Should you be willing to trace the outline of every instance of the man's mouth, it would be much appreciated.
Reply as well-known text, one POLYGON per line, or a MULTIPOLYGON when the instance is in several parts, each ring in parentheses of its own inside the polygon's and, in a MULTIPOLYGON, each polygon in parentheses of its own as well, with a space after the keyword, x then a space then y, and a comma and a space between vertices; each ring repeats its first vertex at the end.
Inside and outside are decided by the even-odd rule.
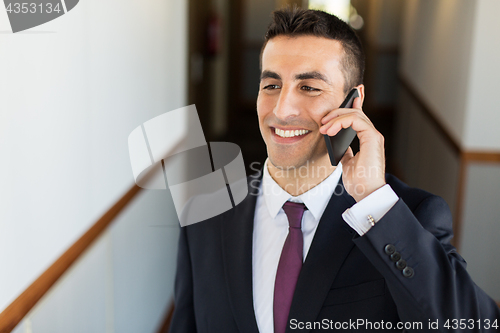
POLYGON ((274 128, 274 133, 278 136, 283 138, 287 138, 294 137, 302 136, 310 132, 309 130, 303 129, 299 129, 285 130, 277 128, 274 128))

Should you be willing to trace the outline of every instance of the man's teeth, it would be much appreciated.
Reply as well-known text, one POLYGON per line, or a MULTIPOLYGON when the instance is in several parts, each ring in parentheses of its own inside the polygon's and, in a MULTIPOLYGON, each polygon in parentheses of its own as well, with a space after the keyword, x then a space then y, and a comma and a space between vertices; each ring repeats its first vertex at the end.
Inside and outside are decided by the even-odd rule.
POLYGON ((309 132, 309 130, 283 130, 276 128, 275 129, 275 134, 282 137, 291 137, 303 135, 309 132))

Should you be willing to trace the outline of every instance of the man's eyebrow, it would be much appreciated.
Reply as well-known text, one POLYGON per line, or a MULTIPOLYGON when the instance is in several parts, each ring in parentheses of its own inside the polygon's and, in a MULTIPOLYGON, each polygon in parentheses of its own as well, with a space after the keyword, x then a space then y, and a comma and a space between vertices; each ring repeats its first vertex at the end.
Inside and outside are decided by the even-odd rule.
MULTIPOLYGON (((331 84, 327 78, 326 76, 321 73, 316 71, 311 71, 313 72, 307 72, 295 75, 295 80, 301 80, 314 79, 321 80, 327 83, 327 84, 331 84)), ((264 70, 261 75, 261 80, 268 78, 277 79, 277 80, 281 80, 281 76, 278 74, 274 72, 268 70, 264 70)))
POLYGON ((281 79, 280 75, 274 72, 268 70, 264 70, 261 74, 260 80, 261 79, 262 80, 267 78, 278 79, 276 80, 281 80, 281 79))
POLYGON ((295 80, 301 80, 314 79, 321 80, 327 83, 327 84, 331 84, 329 81, 326 76, 321 73, 316 71, 311 71, 313 72, 307 72, 299 74, 298 74, 295 76, 295 80))

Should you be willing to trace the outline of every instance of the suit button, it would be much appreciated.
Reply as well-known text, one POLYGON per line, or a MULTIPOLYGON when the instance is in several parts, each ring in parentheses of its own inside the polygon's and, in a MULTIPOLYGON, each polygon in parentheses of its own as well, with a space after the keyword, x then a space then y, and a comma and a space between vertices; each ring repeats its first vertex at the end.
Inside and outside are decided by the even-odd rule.
POLYGON ((400 259, 400 260, 396 262, 396 266, 399 270, 403 270, 407 265, 406 261, 404 259, 400 259))
POLYGON ((391 244, 388 244, 386 245, 384 250, 387 255, 392 255, 395 251, 396 253, 396 249, 395 246, 391 244))
POLYGON ((393 262, 396 262, 401 259, 401 255, 400 253, 396 251, 396 252, 393 253, 390 257, 393 262))
POLYGON ((405 268, 404 268, 402 272, 404 277, 411 278, 414 276, 414 271, 411 267, 407 267, 405 268))

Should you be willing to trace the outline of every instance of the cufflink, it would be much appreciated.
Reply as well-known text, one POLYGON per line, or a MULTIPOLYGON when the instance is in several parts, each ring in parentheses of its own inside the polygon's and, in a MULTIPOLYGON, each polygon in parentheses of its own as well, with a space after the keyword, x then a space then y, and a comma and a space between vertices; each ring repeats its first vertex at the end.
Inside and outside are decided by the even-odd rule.
POLYGON ((370 215, 368 215, 367 218, 372 227, 374 226, 376 222, 375 222, 374 218, 370 215))

